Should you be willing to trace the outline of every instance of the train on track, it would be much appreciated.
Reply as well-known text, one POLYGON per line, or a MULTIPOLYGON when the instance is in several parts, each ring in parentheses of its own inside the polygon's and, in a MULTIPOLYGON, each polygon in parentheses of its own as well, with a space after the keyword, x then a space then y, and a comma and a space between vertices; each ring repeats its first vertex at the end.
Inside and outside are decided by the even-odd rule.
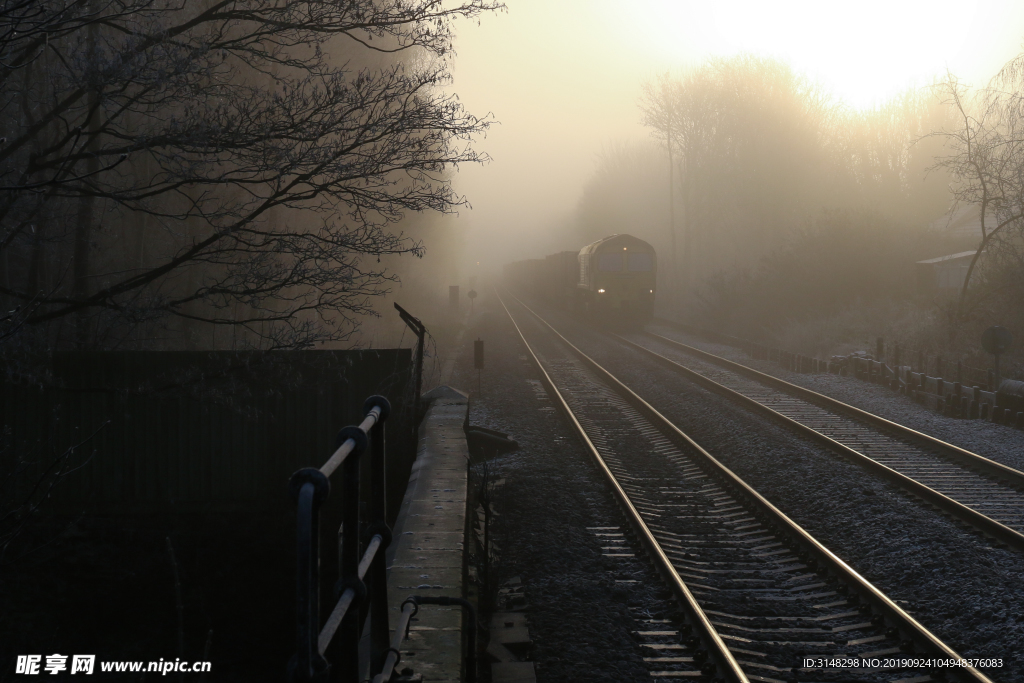
POLYGON ((582 313, 601 321, 648 320, 653 314, 656 288, 657 262, 655 250, 648 242, 627 234, 618 234, 606 237, 584 247, 578 251, 562 251, 543 258, 520 261, 506 265, 504 273, 507 282, 557 306, 582 313))

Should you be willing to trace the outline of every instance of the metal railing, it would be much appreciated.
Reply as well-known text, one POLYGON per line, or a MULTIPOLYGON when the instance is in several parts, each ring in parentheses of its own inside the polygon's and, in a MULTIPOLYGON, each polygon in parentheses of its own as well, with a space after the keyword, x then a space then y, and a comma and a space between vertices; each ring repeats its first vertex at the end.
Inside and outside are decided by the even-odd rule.
POLYGON ((468 653, 465 660, 465 683, 476 683, 477 676, 476 651, 476 631, 479 627, 474 606, 467 599, 437 596, 411 596, 403 602, 399 619, 381 672, 373 678, 372 683, 389 683, 391 673, 400 661, 400 645, 406 634, 412 618, 416 616, 420 604, 428 604, 445 606, 460 605, 468 614, 468 653))
POLYGON ((466 683, 476 682, 476 614, 472 604, 460 597, 412 596, 403 602, 393 636, 389 627, 385 551, 393 539, 386 521, 386 473, 384 424, 391 411, 387 398, 374 395, 363 403, 364 420, 357 426, 346 426, 336 437, 336 450, 320 468, 303 468, 294 473, 289 482, 291 496, 296 505, 296 652, 288 666, 288 679, 294 683, 335 681, 354 683, 372 679, 373 683, 389 683, 401 655, 399 648, 420 605, 461 605, 468 613, 468 651, 465 675, 466 683), (320 515, 331 492, 330 477, 341 468, 342 518, 338 544, 339 575, 334 587, 334 606, 321 628, 320 623, 320 515), (369 496, 360 497, 360 459, 368 449, 370 456, 369 496), (368 623, 369 676, 361 675, 360 642, 368 623))
MULTIPOLYGON (((391 650, 387 595, 385 551, 391 541, 391 532, 386 523, 384 424, 390 412, 389 400, 381 396, 370 396, 363 405, 365 416, 360 425, 344 427, 338 434, 335 451, 321 468, 302 468, 292 475, 289 484, 291 495, 296 504, 297 555, 296 652, 289 664, 289 680, 296 682, 331 680, 356 683, 360 680, 359 643, 363 626, 369 614, 370 671, 382 671, 391 650), (320 622, 320 513, 331 492, 330 477, 341 467, 342 515, 339 543, 339 576, 335 588, 335 606, 321 628, 320 622), (370 453, 370 491, 366 503, 366 521, 361 519, 360 462, 367 449, 370 453)), ((401 641, 406 629, 402 627, 396 631, 401 641)))

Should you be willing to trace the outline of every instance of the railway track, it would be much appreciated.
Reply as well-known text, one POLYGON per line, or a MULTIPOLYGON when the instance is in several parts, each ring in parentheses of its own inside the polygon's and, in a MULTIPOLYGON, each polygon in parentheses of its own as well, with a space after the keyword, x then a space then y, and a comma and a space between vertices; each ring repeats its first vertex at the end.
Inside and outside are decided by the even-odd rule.
MULTIPOLYGON (((565 413, 610 484, 639 544, 643 546, 675 595, 686 618, 681 622, 652 622, 639 635, 651 656, 646 657, 653 680, 725 680, 734 682, 855 681, 917 683, 948 678, 984 682, 990 680, 971 666, 934 667, 934 660, 963 662, 956 653, 600 366, 576 348, 525 305, 516 301, 517 316, 502 302, 554 402, 565 413), (853 668, 819 666, 829 656, 864 665, 853 668)), ((613 551, 625 545, 617 529, 598 529, 613 551)))
POLYGON ((661 335, 645 332, 634 336, 639 342, 613 333, 614 338, 652 358, 668 368, 713 391, 773 419, 838 451, 858 464, 891 481, 995 539, 997 543, 1024 550, 1024 473, 831 398, 661 335))

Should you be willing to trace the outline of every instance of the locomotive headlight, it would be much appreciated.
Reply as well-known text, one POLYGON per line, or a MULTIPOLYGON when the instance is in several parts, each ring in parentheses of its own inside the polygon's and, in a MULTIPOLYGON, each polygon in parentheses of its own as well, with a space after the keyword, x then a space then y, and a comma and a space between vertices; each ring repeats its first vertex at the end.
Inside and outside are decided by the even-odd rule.
POLYGON ((602 289, 598 289, 598 293, 605 293, 605 289, 601 288, 602 289))

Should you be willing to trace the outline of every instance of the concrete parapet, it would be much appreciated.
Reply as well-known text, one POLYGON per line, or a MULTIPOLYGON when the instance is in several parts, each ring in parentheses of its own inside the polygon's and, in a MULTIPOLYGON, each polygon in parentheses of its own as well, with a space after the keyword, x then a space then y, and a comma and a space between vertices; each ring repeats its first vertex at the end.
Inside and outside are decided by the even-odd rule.
MULTIPOLYGON (((465 597, 464 555, 466 544, 469 450, 463 429, 469 405, 468 395, 443 385, 423 395, 431 404, 420 426, 417 453, 393 534, 393 542, 388 551, 389 622, 394 626, 404 601, 411 595, 465 597)), ((404 640, 399 670, 409 667, 425 681, 457 682, 462 680, 465 640, 463 636, 464 618, 461 607, 421 606, 411 626, 409 639, 404 640)))

